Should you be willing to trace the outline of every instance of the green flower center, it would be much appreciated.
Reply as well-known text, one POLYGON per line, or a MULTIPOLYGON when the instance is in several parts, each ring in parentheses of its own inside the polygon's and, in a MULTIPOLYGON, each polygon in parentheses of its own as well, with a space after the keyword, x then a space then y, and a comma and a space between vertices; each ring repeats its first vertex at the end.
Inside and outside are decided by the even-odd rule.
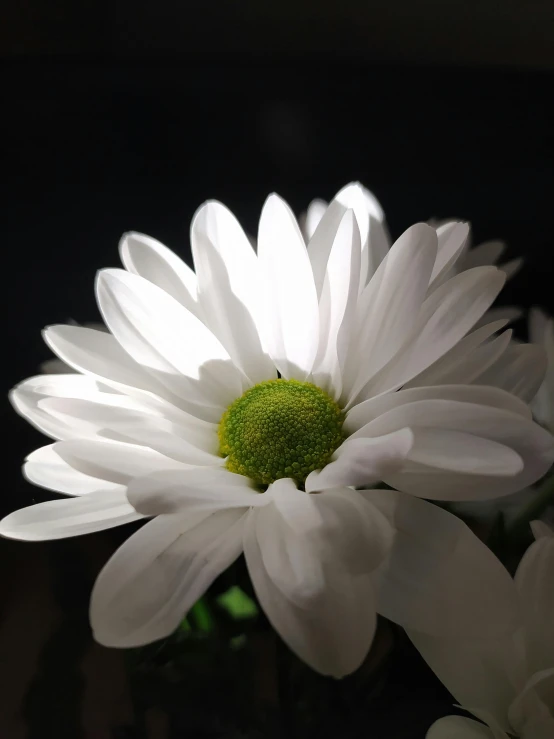
POLYGON ((280 478, 290 477, 302 484, 310 472, 325 466, 333 453, 346 438, 342 429, 344 415, 335 401, 325 392, 312 383, 278 379, 260 383, 251 388, 229 406, 221 418, 218 431, 220 445, 219 454, 227 458, 226 467, 232 472, 247 476, 259 484, 267 485, 280 478))

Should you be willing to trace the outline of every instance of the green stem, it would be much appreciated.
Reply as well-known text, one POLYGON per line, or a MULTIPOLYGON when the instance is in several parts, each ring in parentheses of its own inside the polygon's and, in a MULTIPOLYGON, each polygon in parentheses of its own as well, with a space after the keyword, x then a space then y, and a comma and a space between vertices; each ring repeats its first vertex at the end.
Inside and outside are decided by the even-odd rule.
POLYGON ((507 528, 507 534, 512 537, 522 534, 526 531, 530 522, 539 518, 546 509, 554 500, 554 474, 544 481, 536 491, 531 501, 525 505, 507 528))

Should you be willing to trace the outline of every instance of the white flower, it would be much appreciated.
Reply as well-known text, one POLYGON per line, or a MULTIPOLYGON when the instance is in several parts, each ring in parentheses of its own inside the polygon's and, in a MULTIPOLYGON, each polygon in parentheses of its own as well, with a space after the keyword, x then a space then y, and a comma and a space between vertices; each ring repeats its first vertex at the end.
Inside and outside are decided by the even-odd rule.
POLYGON ((530 313, 529 322, 529 328, 530 340, 534 343, 543 347, 545 352, 547 364, 545 378, 532 404, 532 409, 537 420, 552 432, 554 432, 554 320, 538 308, 533 308, 530 313))
MULTIPOLYGON (((417 647, 441 680, 462 706, 487 724, 486 726, 471 719, 451 716, 441 719, 432 726, 427 735, 427 739, 508 739, 515 736, 524 739, 551 739, 554 735, 554 590, 554 533, 545 523, 537 521, 532 526, 536 539, 524 556, 516 572, 514 586, 520 598, 520 627, 512 636, 499 635, 496 639, 487 637, 476 640, 454 638, 447 641, 414 633, 410 634, 417 647)), ((482 622, 486 630, 496 617, 483 607, 482 622)))
MULTIPOLYGON (((3 536, 29 540, 68 537, 148 517, 155 517, 125 543, 101 572, 92 594, 91 621, 96 638, 104 644, 123 647, 143 644, 167 636, 219 573, 243 552, 256 593, 271 622, 294 651, 323 674, 344 675, 360 665, 374 636, 376 609, 400 623, 435 632, 472 616, 457 610, 455 590, 443 595, 445 579, 469 558, 483 574, 498 565, 486 548, 456 518, 413 496, 447 500, 486 499, 515 491, 541 477, 554 457, 553 437, 532 422, 527 404, 503 389, 466 384, 482 376, 501 354, 486 343, 503 322, 468 333, 494 300, 506 277, 494 267, 479 267, 456 275, 436 288, 431 282, 443 257, 435 229, 419 223, 397 239, 368 283, 370 219, 356 220, 348 202, 332 201, 307 246, 289 206, 272 194, 261 212, 257 256, 234 216, 221 204, 209 201, 197 212, 190 230, 195 272, 156 240, 132 232, 121 240, 121 255, 125 268, 100 271, 95 292, 109 333, 78 326, 52 326, 45 331, 45 340, 61 359, 82 374, 45 375, 25 381, 12 392, 12 403, 22 415, 57 442, 30 454, 23 472, 35 484, 75 497, 41 504, 12 513, 0 525, 3 536), (354 491, 382 480, 401 491, 354 491), (417 380, 435 369, 427 387, 417 380), (439 524, 450 536, 430 535, 439 524)), ((512 619, 507 583, 480 596, 498 610, 501 627, 512 619)), ((530 381, 515 373, 511 381, 523 394, 530 381)), ((363 191, 350 188, 354 210, 363 191)))

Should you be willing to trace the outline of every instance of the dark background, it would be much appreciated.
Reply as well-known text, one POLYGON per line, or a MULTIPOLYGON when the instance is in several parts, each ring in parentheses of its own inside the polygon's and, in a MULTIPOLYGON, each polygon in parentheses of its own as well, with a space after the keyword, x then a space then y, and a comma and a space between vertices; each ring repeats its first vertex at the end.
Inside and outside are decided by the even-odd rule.
MULTIPOLYGON (((472 220, 476 242, 497 237, 509 242, 508 257, 525 256, 525 268, 505 289, 501 301, 526 307, 537 303, 554 313, 552 204, 554 195, 554 119, 552 111, 554 56, 554 2, 325 2, 226 3, 39 2, 28 0, 3 8, 0 36, 2 271, 4 352, 1 370, 2 392, 36 371, 49 354, 39 335, 43 325, 74 319, 80 322, 97 320, 92 283, 96 269, 118 265, 117 242, 124 230, 147 232, 180 252, 189 263, 188 224, 199 203, 208 198, 222 199, 254 235, 260 208, 268 192, 277 191, 300 213, 314 196, 328 199, 345 183, 357 178, 375 192, 384 207, 394 237, 415 221, 452 216, 472 220)), ((0 604, 0 735, 1 739, 140 736, 128 729, 136 721, 120 654, 92 645, 86 619, 87 598, 96 572, 126 531, 37 545, 0 541, 2 596, 0 604)), ((404 643, 386 675, 377 708, 354 718, 345 707, 343 735, 419 739, 433 719, 449 711, 449 699, 404 643)), ((19 467, 25 455, 46 441, 2 402, 3 445, 2 513, 50 497, 22 480, 19 467)), ((214 719, 224 702, 218 693, 209 709, 199 701, 196 722, 183 736, 247 736, 249 722, 227 710, 226 719, 214 719)), ((164 736, 165 719, 154 711, 143 736, 164 736)), ((211 680, 199 681, 209 692, 211 680)))

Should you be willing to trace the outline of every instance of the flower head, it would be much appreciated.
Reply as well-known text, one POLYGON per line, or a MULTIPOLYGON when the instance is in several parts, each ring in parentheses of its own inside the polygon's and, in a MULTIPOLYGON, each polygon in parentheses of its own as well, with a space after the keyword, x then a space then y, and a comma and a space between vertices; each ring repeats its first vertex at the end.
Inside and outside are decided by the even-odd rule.
MULTIPOLYGON (((26 380, 11 393, 15 408, 56 442, 30 454, 23 471, 31 482, 74 497, 19 510, 2 520, 0 534, 30 540, 72 536, 148 517, 154 518, 124 544, 101 572, 92 594, 91 621, 97 640, 112 646, 136 646, 168 635, 218 574, 243 552, 261 606, 290 647, 317 670, 343 676, 362 662, 374 634, 377 609, 393 618, 424 624, 428 617, 440 630, 440 609, 428 607, 415 585, 401 599, 393 582, 414 565, 414 549, 426 546, 426 526, 435 516, 432 505, 418 501, 413 517, 422 530, 402 534, 402 510, 414 507, 411 496, 443 500, 486 499, 514 491, 542 476, 554 457, 552 437, 532 421, 524 398, 542 377, 515 371, 495 387, 493 366, 508 346, 504 335, 491 339, 504 323, 498 321, 473 330, 502 287, 506 275, 492 266, 475 267, 435 284, 464 243, 468 228, 457 223, 442 242, 435 228, 419 223, 400 236, 373 271, 373 215, 364 209, 365 192, 353 184, 328 206, 307 245, 289 207, 276 195, 269 196, 261 215, 256 253, 234 216, 220 203, 208 202, 197 212, 190 231, 195 272, 158 241, 136 233, 124 235, 120 249, 125 270, 103 269, 96 281, 97 300, 109 333, 77 326, 49 326, 44 338, 57 355, 80 374, 45 375, 26 380), (357 492, 383 481, 400 491, 357 492)), ((454 528, 464 545, 453 552, 446 542, 444 558, 455 559, 468 548, 487 560, 479 542, 454 528)), ((429 587, 435 575, 422 558, 421 587, 429 587)))

